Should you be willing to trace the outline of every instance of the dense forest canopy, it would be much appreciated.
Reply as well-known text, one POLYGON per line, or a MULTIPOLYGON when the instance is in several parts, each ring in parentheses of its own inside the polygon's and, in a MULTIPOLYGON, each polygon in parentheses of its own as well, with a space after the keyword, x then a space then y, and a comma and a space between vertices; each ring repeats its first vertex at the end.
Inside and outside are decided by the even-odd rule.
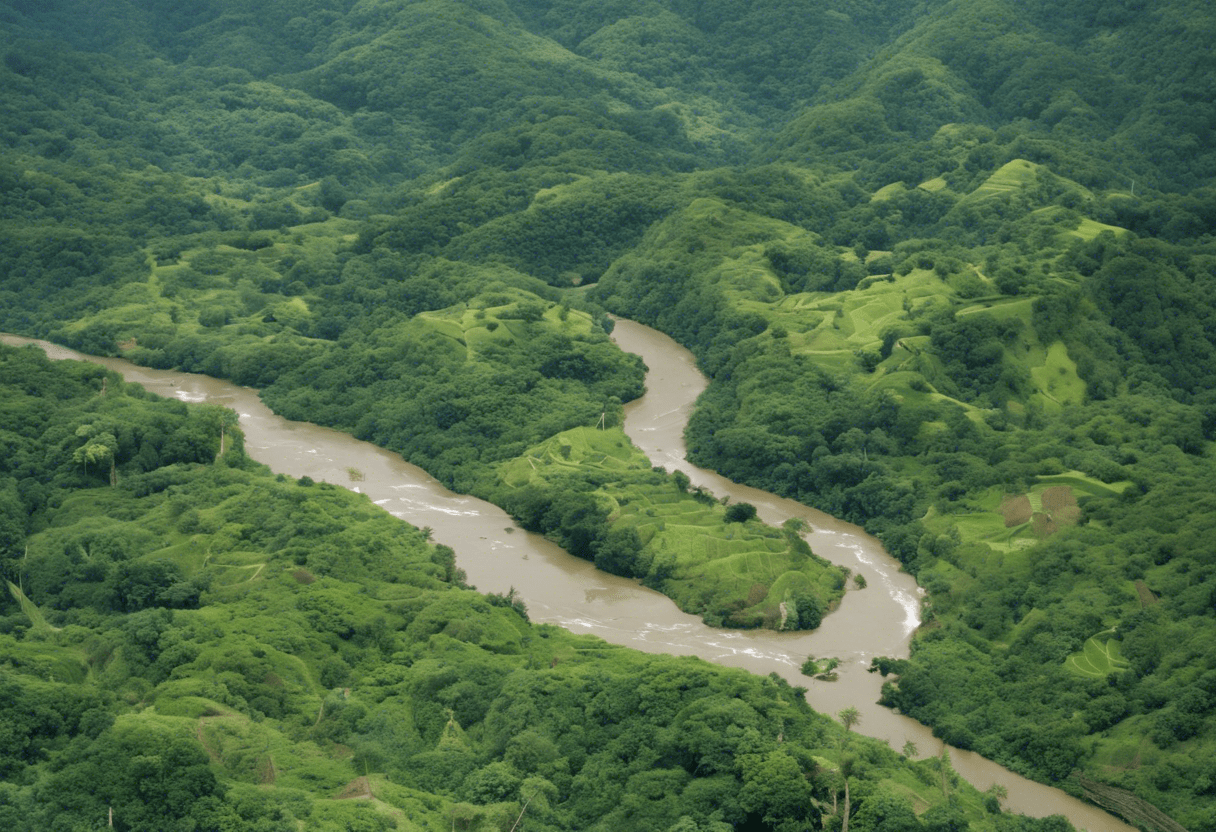
MULTIPOLYGON (((875 663, 889 679, 883 701, 931 725, 945 740, 1092 799, 1132 794, 1194 830, 1216 830, 1216 579, 1211 568, 1216 417, 1216 15, 1205 0, 887 0, 418 0, 4 2, 0 2, 0 328, 154 366, 205 372, 257 387, 278 412, 339 427, 401 453, 452 487, 489 498, 605 570, 642 579, 715 624, 814 627, 842 593, 843 576, 800 548, 800 537, 730 512, 637 455, 613 428, 643 385, 643 368, 608 340, 612 312, 659 327, 693 350, 710 380, 686 435, 695 462, 866 525, 930 593, 911 659, 875 663), (772 573, 725 581, 726 564, 674 556, 741 528, 755 545, 782 552, 772 573), (677 540, 654 506, 694 520, 677 540)), ((729 725, 748 750, 681 747, 675 735, 625 749, 656 729, 626 718, 613 675, 644 660, 529 626, 507 600, 464 591, 450 556, 401 528, 341 539, 366 509, 318 487, 266 482, 244 461, 214 464, 224 413, 150 404, 135 391, 98 394, 99 370, 59 369, 6 352, 0 557, 17 592, 3 598, 5 685, 16 701, 51 702, 15 728, 0 810, 15 829, 34 828, 62 801, 107 770, 114 804, 134 807, 144 774, 119 761, 162 755, 164 778, 195 796, 118 813, 127 828, 197 825, 386 823, 494 828, 536 794, 535 828, 635 827, 784 829, 842 822, 832 776, 852 785, 853 829, 1016 824, 948 801, 928 809, 894 783, 913 768, 872 750, 852 752, 790 692, 680 664, 624 672, 698 676, 652 724, 672 732, 697 685, 729 699, 698 704, 702 726, 729 725), (224 605, 303 597, 325 587, 298 651, 262 630, 218 631, 224 605), (259 793, 285 754, 307 756, 325 784, 367 773, 394 816, 323 806, 307 778, 259 793), (588 697, 514 722, 502 714, 569 684, 588 697), (242 488, 272 493, 275 521, 229 515, 242 488), (546 680, 532 638, 583 658, 546 680), (784 707, 802 714, 798 749, 769 730, 784 707), (204 568, 188 545, 202 535, 232 563, 204 568), (480 621, 462 636, 431 592, 480 621), (608 740, 561 709, 580 709, 621 732, 608 740), (274 556, 282 566, 259 583, 239 576, 274 556)))

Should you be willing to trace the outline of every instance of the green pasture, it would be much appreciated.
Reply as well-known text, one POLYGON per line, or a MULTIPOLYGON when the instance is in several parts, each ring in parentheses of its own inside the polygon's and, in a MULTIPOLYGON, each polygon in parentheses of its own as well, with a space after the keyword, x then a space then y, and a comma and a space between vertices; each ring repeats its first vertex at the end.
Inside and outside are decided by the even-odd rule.
POLYGON ((1131 665, 1121 654, 1121 642, 1110 636, 1111 630, 1090 637, 1085 643, 1082 650, 1067 657, 1065 664, 1066 668, 1081 675, 1093 678, 1104 678, 1110 674, 1128 669, 1131 665))
MULTIPOLYGON (((4 657, 5 665, 12 670, 48 681, 71 684, 83 684, 90 674, 81 648, 61 645, 52 640, 43 641, 17 640, 6 634, 0 634, 0 654, 4 657)), ((23 611, 29 616, 31 611, 22 603, 23 611)), ((52 630, 48 627, 43 632, 48 635, 52 630)), ((34 612, 36 616, 41 620, 41 612, 34 612)))
POLYGON ((1036 388, 1033 399, 1050 412, 1058 412, 1063 405, 1082 403, 1086 390, 1085 382, 1078 376, 1076 364, 1069 355, 1063 342, 1057 341, 1044 347, 1033 334, 1033 298, 1018 298, 994 302, 990 301, 960 309, 957 314, 962 315, 982 313, 999 320, 1017 319, 1022 323, 1028 338, 1007 350, 1025 365, 1036 388))
POLYGON ((827 607, 843 595, 843 572, 820 559, 793 552, 783 531, 757 521, 726 523, 724 506, 679 491, 669 477, 656 478, 649 460, 616 428, 604 430, 586 426, 563 432, 499 466, 499 482, 515 489, 536 482, 564 481, 568 477, 586 478, 599 484, 593 493, 600 505, 609 509, 609 523, 635 528, 643 545, 640 561, 666 564, 667 576, 661 586, 685 611, 698 612, 724 605, 778 616, 778 608, 791 592, 803 589, 816 593, 827 607), (763 596, 756 600, 756 586, 764 586, 763 596))
POLYGON ((265 577, 267 563, 265 553, 233 551, 226 552, 207 561, 207 569, 213 576, 212 587, 237 585, 265 577))
POLYGON ((289 737, 269 723, 256 721, 216 702, 196 697, 174 698, 170 683, 159 688, 154 710, 120 716, 115 730, 158 730, 186 734, 199 741, 213 763, 236 784, 317 790, 336 796, 357 774, 349 756, 342 757, 309 741, 299 741, 289 737))
POLYGON ((771 304, 780 300, 782 295, 779 281, 768 266, 761 245, 754 245, 736 251, 724 259, 714 271, 715 275, 733 297, 734 301, 742 309, 761 311, 754 304, 761 304, 763 312, 767 312, 771 304))
POLYGON ((1126 234, 1127 230, 1118 226, 1106 224, 1084 217, 1076 228, 1066 232, 1067 235, 1087 241, 1095 238, 1103 232, 1110 232, 1116 235, 1126 234))
POLYGON ((453 318, 449 312, 444 311, 440 312, 423 312, 416 316, 413 321, 429 330, 454 341, 462 347, 466 346, 465 331, 460 321, 453 318))
POLYGON ((849 292, 830 294, 819 293, 799 294, 786 297, 775 307, 784 320, 792 319, 802 323, 800 336, 791 335, 791 349, 797 352, 821 354, 843 351, 850 353, 859 347, 878 345, 884 329, 904 319, 904 302, 938 295, 947 290, 946 285, 930 270, 914 270, 896 279, 875 279, 861 282, 858 288, 849 292))
POLYGON ((1124 721, 1112 729, 1109 736, 1099 738, 1095 746, 1093 765, 1114 771, 1135 769, 1140 767, 1146 754, 1154 754, 1156 749, 1143 726, 1136 726, 1131 736, 1123 736, 1126 727, 1137 720, 1133 717, 1124 721))
POLYGON ((33 630, 43 634, 48 633, 56 629, 46 621, 42 612, 36 604, 28 598, 19 586, 7 580, 7 586, 10 594, 17 602, 22 612, 28 619, 33 630))
POLYGON ((1024 159, 1014 159, 1004 165, 996 171, 971 193, 963 197, 960 204, 1009 194, 1033 185, 1037 173, 1044 169, 1024 159))
POLYGON ((1078 471, 1068 471, 1058 474, 1038 477, 1039 484, 1044 487, 1055 485, 1069 485, 1079 497, 1083 495, 1105 497, 1116 496, 1122 493, 1132 484, 1128 481, 1123 481, 1112 483, 1107 483, 1078 471))
POLYGON ((1031 531, 1031 524, 1027 523, 1011 528, 1006 528, 1000 514, 995 512, 986 512, 950 516, 950 523, 957 529, 963 541, 984 543, 994 550, 1007 552, 1032 545, 1038 541, 1031 531))
POLYGON ((901 298, 896 292, 871 290, 862 294, 855 305, 846 306, 845 314, 852 326, 853 336, 850 340, 869 345, 880 340, 880 333, 884 327, 894 324, 904 316, 901 304, 901 298))
MULTIPOLYGON (((941 515, 931 509, 922 521, 934 531, 943 532, 951 525, 958 530, 961 542, 982 543, 996 551, 1010 553, 1032 545, 1038 541, 1032 530, 1032 522, 1006 528, 1000 505, 1007 495, 1000 487, 994 487, 979 495, 973 495, 969 504, 981 510, 957 514, 941 515)), ((1040 477, 1034 486, 1026 492, 1032 512, 1041 512, 1043 493, 1050 487, 1069 486, 1078 500, 1088 497, 1108 497, 1120 494, 1130 483, 1106 483, 1078 471, 1067 471, 1059 474, 1040 477)))
POLYGON ((908 189, 902 181, 897 181, 888 184, 880 188, 871 195, 870 202, 879 202, 888 200, 907 192, 908 189))
POLYGON ((303 234, 308 239, 326 238, 343 242, 347 242, 355 240, 363 223, 356 220, 332 216, 320 222, 305 223, 291 228, 291 232, 303 234))
MULTIPOLYGON (((583 471, 612 471, 620 473, 647 470, 651 467, 649 461, 627 438, 619 428, 601 430, 595 427, 582 427, 563 432, 530 449, 520 456, 501 464, 498 469, 500 481, 508 485, 518 487, 534 480, 583 471)), ((648 505, 649 496, 638 500, 638 506, 648 505)), ((619 503, 634 502, 617 498, 619 503)))
POLYGON ((1071 359, 1063 342, 1057 341, 1049 347, 1043 364, 1030 368, 1031 376, 1037 387, 1041 400, 1057 409, 1066 404, 1079 404, 1083 401, 1086 389, 1085 383, 1077 374, 1076 363, 1071 359))
POLYGON ((1032 317, 1032 309, 1034 298, 994 298, 983 299, 976 303, 959 309, 956 314, 961 316, 971 314, 982 313, 987 314, 998 320, 1004 320, 1015 318, 1029 324, 1032 317))

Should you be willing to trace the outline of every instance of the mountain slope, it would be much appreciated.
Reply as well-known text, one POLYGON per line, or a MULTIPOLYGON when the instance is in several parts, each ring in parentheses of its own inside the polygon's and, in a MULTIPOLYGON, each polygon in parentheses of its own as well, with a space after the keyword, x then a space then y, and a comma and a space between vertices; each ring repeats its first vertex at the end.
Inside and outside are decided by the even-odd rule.
MULTIPOLYGON (((1192 829, 1212 829, 1214 710, 1208 498, 1216 408, 1212 375, 1216 212, 1211 8, 1197 0, 1104 2, 756 3, 543 0, 180 4, 125 0, 105 5, 61 2, 2 4, 0 224, 0 325, 95 352, 220 374, 263 388, 277 407, 393 444, 452 484, 499 494, 498 468, 636 394, 639 369, 604 342, 605 308, 661 326, 693 349, 712 380, 688 433, 693 455, 727 473, 868 524, 929 591, 928 626, 886 697, 951 740, 1073 790, 1072 771, 1154 802, 1192 829), (391 402, 392 418, 376 420, 369 402, 391 402)), ((563 540, 585 531, 573 512, 549 531, 563 540)))

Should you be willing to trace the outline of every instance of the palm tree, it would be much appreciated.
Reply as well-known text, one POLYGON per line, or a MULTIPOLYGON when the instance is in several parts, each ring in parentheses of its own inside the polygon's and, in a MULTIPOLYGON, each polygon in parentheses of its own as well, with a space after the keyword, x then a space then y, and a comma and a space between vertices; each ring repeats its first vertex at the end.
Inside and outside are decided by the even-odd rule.
MULTIPOLYGON (((850 810, 849 780, 855 763, 855 758, 851 755, 846 755, 841 758, 840 767, 840 773, 843 780, 844 790, 844 800, 841 819, 841 832, 848 832, 848 825, 850 810)), ((841 745, 847 744, 847 735, 855 725, 859 724, 861 717, 860 713, 856 707, 850 706, 839 711, 837 715, 846 730, 846 736, 841 745)))
POLYGON ((850 812, 850 803, 849 778, 852 773, 855 762, 855 758, 850 755, 842 757, 840 764, 840 771, 844 784, 844 800, 842 809, 841 824, 841 832, 848 832, 848 827, 850 812))

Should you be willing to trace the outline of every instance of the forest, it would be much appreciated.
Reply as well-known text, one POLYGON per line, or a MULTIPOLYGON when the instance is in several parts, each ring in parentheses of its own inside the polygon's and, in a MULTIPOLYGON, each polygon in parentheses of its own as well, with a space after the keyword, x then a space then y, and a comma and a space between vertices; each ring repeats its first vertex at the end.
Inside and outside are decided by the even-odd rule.
MULTIPOLYGON (((815 628, 846 590, 845 574, 814 555, 794 530, 769 528, 644 459, 618 429, 623 405, 642 394, 644 367, 609 340, 615 314, 656 327, 691 349, 709 381, 686 432, 692 462, 865 526, 928 592, 909 659, 876 658, 886 704, 931 726, 941 739, 1088 799, 1130 794, 1172 822, 1127 818, 1146 829, 1216 830, 1216 581, 1213 570, 1216 415, 1216 13, 1202 0, 970 0, 750 0, 310 0, 306 2, 0 1, 0 329, 154 367, 205 373, 254 387, 279 414, 335 427, 399 453, 453 489, 488 499, 601 569, 651 585, 715 626, 815 628), (740 533, 777 566, 740 577, 701 553, 740 533), (676 533, 655 508, 691 519, 676 533)), ((3 351, 0 559, 10 592, 0 599, 0 668, 9 701, 0 810, 14 829, 98 828, 108 807, 125 829, 431 828, 640 829, 1028 829, 1055 824, 999 815, 997 798, 950 787, 948 760, 910 760, 808 711, 797 689, 683 660, 641 656, 529 621, 517 600, 468 590, 451 551, 336 488, 268 476, 242 454, 234 413, 155 400, 103 372, 3 351)))
POLYGON ((1054 832, 1071 828, 1058 817, 1037 821, 1000 812, 999 793, 982 794, 957 777, 946 755, 917 760, 849 730, 855 724, 845 708, 840 722, 810 710, 801 687, 694 659, 647 655, 529 620, 526 606, 511 593, 483 595, 468 587, 454 551, 342 487, 274 474, 248 458, 229 410, 158 398, 96 365, 49 361, 37 348, 0 347, 0 385, 6 412, 0 486, 7 582, 0 676, 7 706, 0 720, 0 815, 13 830, 116 828, 130 830, 267 830, 508 829, 526 816, 528 829, 810 829, 850 822, 872 828, 1054 832))

